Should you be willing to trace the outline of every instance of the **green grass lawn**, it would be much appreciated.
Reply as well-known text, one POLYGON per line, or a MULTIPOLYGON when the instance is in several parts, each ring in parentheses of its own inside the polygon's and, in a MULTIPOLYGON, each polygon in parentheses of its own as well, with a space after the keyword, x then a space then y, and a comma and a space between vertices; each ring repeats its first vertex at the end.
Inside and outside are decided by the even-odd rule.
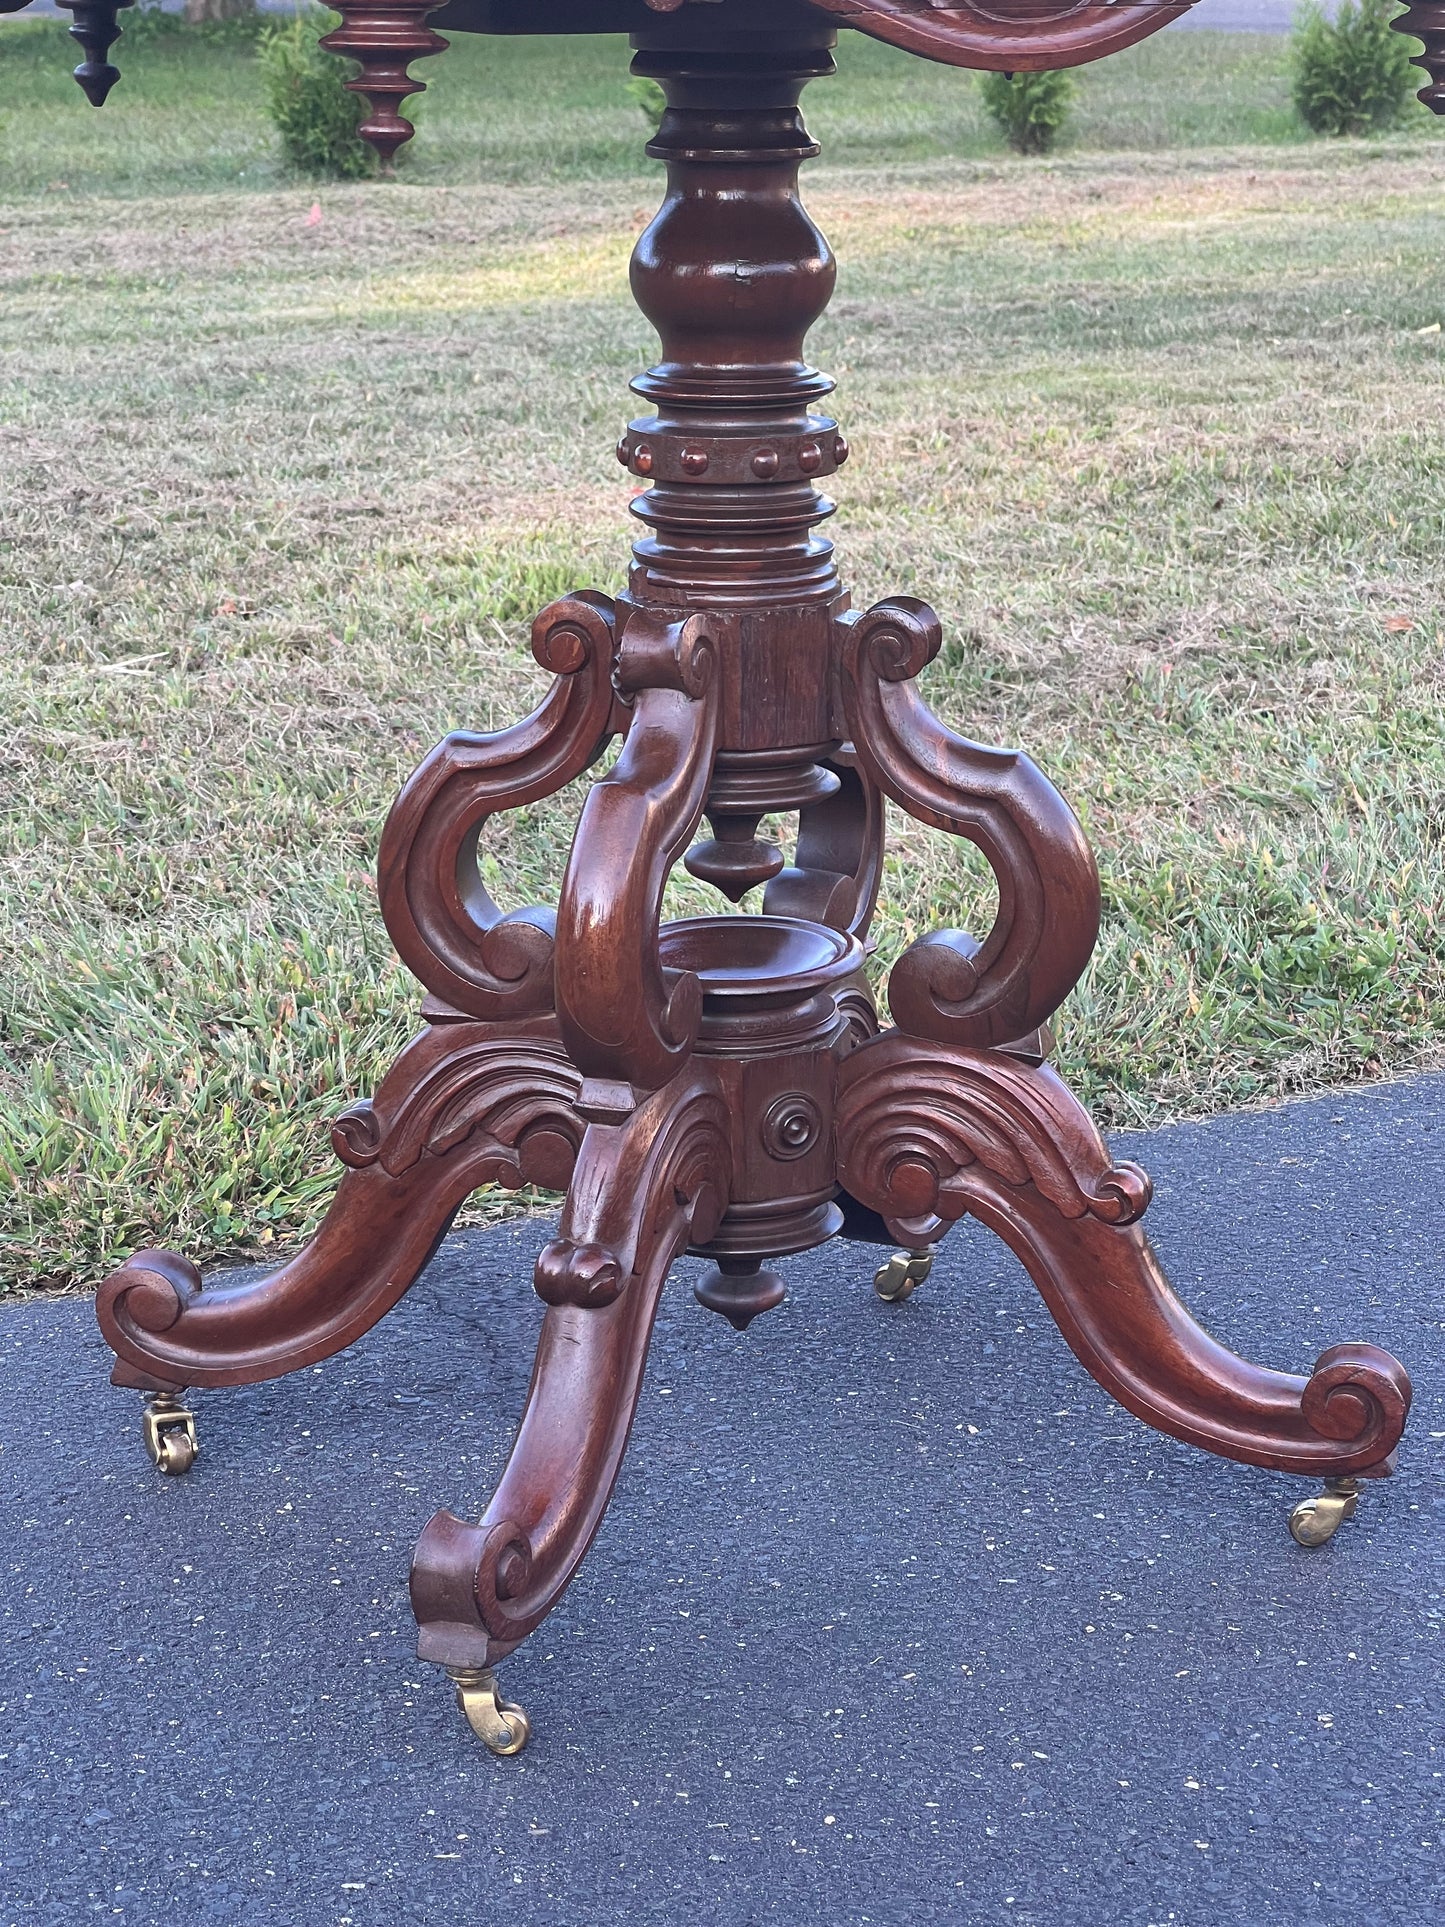
MULTIPOLYGON (((445 729, 508 722, 539 687, 524 641, 531 609, 568 586, 621 581, 627 484, 610 452, 652 338, 626 297, 627 250, 658 195, 616 46, 469 45, 444 58, 414 159, 398 183, 323 188, 285 183, 255 109, 248 63, 203 50, 196 98, 140 53, 103 115, 81 101, 53 24, 0 27, 0 754, 0 1168, 17 1192, 0 1225, 8 1283, 87 1282, 138 1243, 176 1241, 200 1259, 296 1240, 335 1178, 324 1121, 371 1085, 414 1025, 419 993, 389 951, 370 877, 380 825, 396 785, 445 729), (537 122, 521 81, 557 72, 552 121, 537 122)), ((813 339, 854 447, 833 532, 861 601, 895 590, 929 595, 951 637, 925 684, 936 709, 967 734, 1025 744, 1078 806, 1101 858, 1106 921, 1095 965, 1063 1014, 1060 1065, 1106 1122, 1145 1122, 1392 1071, 1423 1060, 1445 1028, 1445 624, 1444 151, 1434 137, 1330 145, 1289 139, 1276 43, 1168 35, 1084 76, 1078 148, 1042 165, 987 153, 969 79, 851 43, 841 78, 809 90, 828 153, 806 173, 809 202, 841 253, 839 296, 813 339), (1109 99, 1121 151, 1099 152, 1109 99)), ((880 965, 930 924, 987 920, 978 867, 944 838, 898 821, 886 885, 880 965)), ((510 903, 553 897, 572 819, 566 800, 494 826, 495 891, 510 903)), ((677 906, 709 900, 683 876, 677 906)))

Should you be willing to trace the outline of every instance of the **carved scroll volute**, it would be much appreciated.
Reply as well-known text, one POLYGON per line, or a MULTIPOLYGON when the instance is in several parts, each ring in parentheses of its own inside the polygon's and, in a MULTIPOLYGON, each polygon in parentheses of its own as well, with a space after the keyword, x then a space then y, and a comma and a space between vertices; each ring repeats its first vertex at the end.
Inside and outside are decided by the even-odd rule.
POLYGON ((897 1031, 888 1031, 854 1051, 840 1071, 837 1126, 839 1179, 848 1193, 884 1218, 893 1234, 906 1244, 929 1243, 970 1207, 966 1174, 977 1164, 1013 1188, 1034 1190, 1064 1219, 1092 1216, 1107 1224, 1128 1225, 1144 1213, 1152 1190, 1146 1174, 1131 1163, 1115 1163, 1087 1114, 1048 1067, 1028 1067, 1005 1053, 932 1051, 897 1031))
POLYGON ((663 970, 657 946, 663 887, 700 822, 716 749, 719 711, 716 654, 701 614, 670 621, 663 612, 637 609, 629 616, 619 645, 616 683, 633 708, 624 748, 611 772, 591 788, 578 823, 557 912, 556 996, 563 1043, 584 1077, 638 1090, 655 1090, 671 1077, 690 1055, 701 1013, 701 992, 695 975, 663 970))
POLYGON ((1233 1355, 1196 1324, 1173 1291, 1138 1221, 1150 1199, 1148 1176, 1129 1162, 1114 1162, 1088 1115, 1048 1066, 1028 1066, 1007 1052, 954 1049, 889 1031, 857 1048, 840 1067, 837 1113, 838 1176, 850 1197, 882 1217, 898 1242, 917 1248, 967 1213, 1001 1236, 1024 1263, 1074 1353, 1109 1394, 1146 1423, 1219 1455, 1281 1470, 1330 1476, 1385 1471, 1410 1410, 1411 1384, 1399 1362, 1370 1344, 1335 1345, 1318 1359, 1309 1378, 1262 1368, 1233 1355))
POLYGON ((685 1068, 669 1086, 653 1094, 620 1124, 590 1124, 582 1143, 556 1237, 540 1254, 534 1275, 537 1292, 547 1304, 598 1307, 611 1303, 665 1250, 664 1269, 686 1242, 706 1242, 716 1230, 727 1204, 731 1181, 731 1120, 715 1071, 699 1061, 685 1068))
POLYGON ((1056 1010, 1086 967, 1099 931, 1100 897, 1097 869, 1079 823, 1060 795, 1024 753, 976 744, 950 732, 929 710, 912 682, 941 646, 941 626, 931 608, 914 598, 898 596, 858 616, 844 616, 843 689, 846 718, 861 770, 914 818, 971 841, 983 852, 996 878, 999 903, 994 925, 981 946, 963 931, 937 931, 915 943, 895 964, 888 985, 889 1005, 899 1026, 912 1035, 952 1044, 987 1047, 1009 1042, 1041 1025, 1056 1010))
POLYGON ((1097 60, 1135 43, 1187 12, 1194 0, 923 0, 813 0, 818 7, 845 18, 849 26, 938 62, 1010 73, 1062 68, 1097 60))
POLYGON ((100 1287, 96 1308, 101 1330, 117 1356, 116 1383, 212 1385, 268 1379, 329 1356, 368 1329, 409 1289, 459 1205, 481 1184, 563 1186, 569 1179, 586 1128, 575 1107, 580 1080, 544 1018, 514 1029, 461 1023, 430 1026, 404 1051, 371 1103, 357 1105, 336 1120, 332 1140, 348 1171, 320 1231, 303 1250, 264 1279, 216 1280, 205 1288, 192 1263, 176 1254, 153 1250, 138 1253, 100 1287))
POLYGON ((490 816, 526 805, 554 793, 586 769, 627 718, 613 691, 614 611, 609 597, 582 591, 550 605, 533 623, 533 654, 557 679, 537 709, 520 724, 494 734, 452 733, 433 749, 403 789, 387 821, 380 846, 379 889, 383 917, 399 955, 420 981, 451 1007, 482 1019, 518 1018, 551 1010, 554 912, 531 907, 504 916, 483 885, 477 851, 481 832, 490 816))

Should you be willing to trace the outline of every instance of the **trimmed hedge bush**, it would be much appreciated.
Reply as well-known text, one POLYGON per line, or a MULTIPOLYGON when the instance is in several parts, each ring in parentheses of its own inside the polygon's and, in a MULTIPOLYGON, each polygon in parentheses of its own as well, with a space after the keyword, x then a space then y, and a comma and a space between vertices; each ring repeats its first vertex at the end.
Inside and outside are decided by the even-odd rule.
POLYGON ((1400 9, 1396 0, 1342 0, 1332 23, 1312 0, 1297 17, 1292 44, 1295 108, 1312 131, 1331 136, 1358 135, 1382 131, 1399 123, 1414 87, 1410 44, 1389 25, 1400 9))
POLYGON ((985 108, 999 127, 1011 147, 1021 154, 1042 154, 1052 149, 1068 116, 1075 92, 1074 77, 1066 70, 1012 73, 985 72, 979 79, 985 108))

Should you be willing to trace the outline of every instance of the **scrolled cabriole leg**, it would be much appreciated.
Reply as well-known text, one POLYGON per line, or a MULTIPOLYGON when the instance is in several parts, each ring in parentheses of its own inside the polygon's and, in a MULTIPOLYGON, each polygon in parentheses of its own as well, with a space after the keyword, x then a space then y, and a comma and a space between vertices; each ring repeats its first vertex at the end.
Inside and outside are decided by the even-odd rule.
POLYGON ((368 1330, 409 1289, 468 1193, 485 1183, 565 1187, 585 1125, 574 1105, 582 1079, 562 1048, 553 1011, 553 913, 539 908, 503 914, 482 884, 477 844, 489 817, 548 797, 584 770, 631 717, 614 690, 615 614, 609 597, 581 590, 544 608, 533 623, 533 653, 555 680, 536 710, 521 723, 486 735, 454 733, 434 749, 401 792, 382 837, 378 884, 384 916, 399 953, 433 993, 435 1022, 403 1053, 375 1096, 338 1118, 331 1137, 345 1172, 320 1231, 296 1258, 265 1278, 203 1291, 200 1273, 183 1255, 162 1251, 139 1252, 101 1286, 97 1302, 99 1326, 117 1358, 113 1382, 147 1388, 237 1383, 274 1377, 329 1356, 368 1330))
POLYGON ((1194 1321, 1173 1292, 1138 1221, 1149 1201, 1149 1180, 1135 1165, 1113 1162, 1087 1113, 1051 1069, 1000 1052, 964 1050, 912 1039, 895 1030, 857 1048, 841 1066, 838 1118, 839 1177, 849 1194, 882 1216, 902 1245, 919 1245, 968 1213, 998 1233, 1024 1263, 1074 1353, 1108 1393, 1145 1423, 1217 1455, 1273 1469, 1336 1479, 1383 1474, 1403 1430, 1411 1395, 1409 1377, 1395 1358, 1369 1344, 1337 1344, 1320 1356, 1309 1379, 1259 1367, 1228 1352, 1194 1321))
POLYGON ((463 1200, 481 1184, 565 1186, 586 1125, 575 1107, 580 1078, 559 1048, 551 1019, 538 1019, 519 1036, 480 1024, 437 1024, 406 1050, 371 1104, 360 1104, 337 1120, 332 1139, 347 1170, 320 1231, 293 1260, 267 1276, 206 1291, 196 1267, 178 1253, 139 1251, 99 1288, 96 1317, 117 1359, 112 1382, 173 1391, 185 1385, 224 1385, 272 1378, 330 1356, 366 1331, 400 1299, 424 1266, 463 1200))
MULTIPOLYGON (((471 1526, 446 1510, 433 1516, 418 1540, 410 1580, 420 1656, 457 1673, 479 1674, 513 1651, 555 1606, 589 1548, 615 1485, 638 1398, 656 1306, 669 1266, 686 1245, 712 1237, 725 1206, 730 1178, 730 1119, 717 1077, 706 1064, 692 1063, 622 1120, 589 1125, 556 1239, 540 1254, 535 1287, 548 1305, 525 1411, 501 1485, 480 1524, 471 1526)), ((492 1746, 464 1703, 474 1729, 492 1746)))

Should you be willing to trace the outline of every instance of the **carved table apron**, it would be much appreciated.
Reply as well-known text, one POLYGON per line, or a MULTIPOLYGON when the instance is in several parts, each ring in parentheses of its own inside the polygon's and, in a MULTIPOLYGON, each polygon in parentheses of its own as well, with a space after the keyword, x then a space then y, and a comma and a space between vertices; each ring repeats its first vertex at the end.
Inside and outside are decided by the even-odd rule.
MULTIPOLYGON (((267 1379, 335 1353, 373 1325, 408 1290, 467 1196, 483 1183, 565 1190, 560 1226, 535 1267, 546 1311, 525 1413, 498 1492, 478 1525, 439 1511, 417 1543, 411 1583, 422 1656, 448 1668, 473 1729, 499 1754, 526 1743, 527 1716, 501 1700, 491 1671, 556 1605, 597 1530, 619 1471, 664 1277, 685 1250, 711 1260, 696 1295, 740 1328, 783 1296, 770 1261, 846 1232, 900 1248, 876 1277, 879 1295, 901 1303, 926 1274, 935 1242, 964 1214, 992 1228, 1023 1261, 1074 1353, 1112 1397, 1149 1425, 1224 1457, 1329 1482, 1291 1517, 1300 1544, 1321 1545, 1357 1505, 1360 1479, 1388 1473, 1411 1397, 1402 1366, 1367 1343, 1336 1344, 1302 1377, 1254 1366, 1215 1344, 1173 1294, 1139 1223, 1150 1197, 1144 1172, 1113 1161, 1089 1117, 1049 1065, 1048 1022, 1087 965, 1100 923, 1098 872, 1075 815, 1024 753, 969 742, 930 713, 917 680, 942 643, 934 612, 906 595, 854 614, 819 529, 833 505, 818 489, 849 455, 803 343, 834 289, 833 253, 798 198, 798 165, 816 152, 798 111, 804 83, 829 73, 840 20, 935 58, 1006 69, 1065 65, 1128 43, 1183 7, 1040 0, 937 6, 918 0, 656 0, 451 1, 440 22, 481 31, 631 30, 636 72, 660 82, 668 107, 647 152, 667 167, 665 200, 632 254, 632 290, 661 340, 660 360, 632 384, 645 409, 618 441, 640 527, 625 595, 577 591, 536 616, 532 648, 555 681, 532 715, 500 733, 449 735, 423 762, 393 807, 379 849, 381 910, 398 952, 425 988, 424 1026, 374 1096, 339 1117, 332 1136, 344 1170, 329 1216, 303 1252, 261 1281, 207 1288, 185 1257, 142 1250, 102 1286, 97 1307, 119 1384, 146 1390, 145 1438, 163 1470, 185 1471, 197 1449, 184 1389, 267 1379), (885 802, 982 850, 998 883, 998 916, 983 940, 939 930, 908 947, 889 973, 882 1020, 864 966, 883 853, 885 802), (584 801, 556 907, 502 911, 486 893, 478 851, 490 817, 552 795, 617 740, 621 751, 584 801), (664 883, 678 860, 734 902, 760 890, 760 912, 660 922, 664 883), (798 812, 790 855, 764 830, 768 817, 798 812)), ((360 61, 367 135, 386 157, 412 132, 397 107, 416 87, 407 60, 441 48, 425 0, 337 0, 345 21, 328 43, 360 61)), ((116 5, 75 1, 86 91, 105 97, 116 5)), ((1430 104, 1444 107, 1445 9, 1419 5, 1399 23, 1426 39, 1430 104)))

